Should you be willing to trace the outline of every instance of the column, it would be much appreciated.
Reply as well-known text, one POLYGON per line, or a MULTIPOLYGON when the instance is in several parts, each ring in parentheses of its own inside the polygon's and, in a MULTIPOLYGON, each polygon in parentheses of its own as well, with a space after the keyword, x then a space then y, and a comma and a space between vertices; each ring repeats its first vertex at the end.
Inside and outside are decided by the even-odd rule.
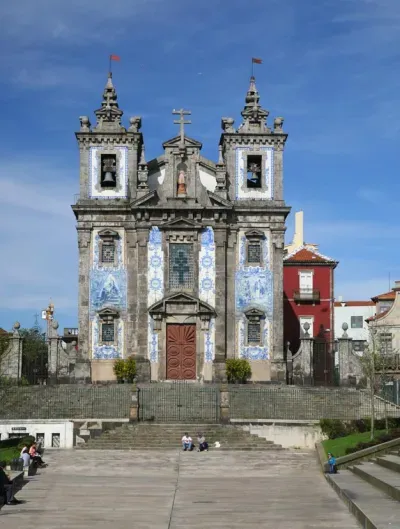
POLYGON ((215 286, 216 290, 215 299, 215 308, 217 315, 215 325, 215 362, 225 363, 227 350, 226 337, 226 309, 227 301, 226 278, 226 229, 215 229, 214 233, 215 239, 215 286))
POLYGON ((235 354, 235 342, 236 322, 235 299, 235 283, 236 261, 236 251, 237 231, 233 229, 229 234, 227 247, 226 250, 227 255, 226 272, 226 343, 227 345, 226 358, 233 358, 235 354))
POLYGON ((284 247, 283 236, 283 230, 273 232, 273 264, 272 268, 273 274, 273 333, 271 346, 272 350, 270 355, 271 361, 271 379, 277 381, 286 382, 286 367, 284 357, 283 332, 283 251, 284 247))
POLYGON ((22 338, 19 332, 20 326, 19 322, 16 322, 13 327, 13 334, 0 360, 0 377, 10 378, 14 381, 19 381, 21 377, 22 359, 22 338))
POLYGON ((53 320, 49 326, 48 343, 48 377, 51 382, 56 382, 58 377, 59 360, 58 349, 59 342, 58 329, 59 325, 57 321, 53 320))
POLYGON ((78 308, 79 334, 79 345, 75 369, 75 378, 80 379, 85 379, 90 377, 91 345, 90 342, 90 328, 89 315, 90 311, 89 302, 89 290, 90 276, 91 258, 90 254, 91 246, 91 229, 78 226, 79 268, 79 285, 78 308))

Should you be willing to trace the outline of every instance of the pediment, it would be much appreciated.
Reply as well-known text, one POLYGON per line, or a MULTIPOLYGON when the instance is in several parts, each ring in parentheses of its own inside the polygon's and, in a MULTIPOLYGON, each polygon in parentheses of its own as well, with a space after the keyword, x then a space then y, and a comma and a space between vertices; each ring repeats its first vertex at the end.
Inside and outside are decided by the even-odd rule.
POLYGON ((112 308, 104 308, 98 312, 98 314, 100 317, 109 316, 118 317, 119 315, 118 311, 112 308))
POLYGON ((265 316, 265 313, 259 309, 253 308, 244 312, 247 318, 252 317, 257 317, 261 318, 265 316))
POLYGON ((256 229, 252 229, 245 232, 246 239, 247 238, 264 238, 265 236, 264 232, 256 229))
POLYGON ((118 238, 119 236, 119 234, 113 230, 105 229, 106 230, 102 230, 98 233, 99 237, 104 238, 118 238))
POLYGON ((144 196, 134 200, 130 204, 132 208, 141 207, 141 206, 156 205, 158 202, 158 198, 157 191, 154 190, 145 195, 144 196))
POLYGON ((210 191, 207 191, 208 194, 210 199, 213 204, 213 205, 222 206, 230 209, 233 207, 232 203, 228 200, 223 198, 215 193, 210 191))
MULTIPOLYGON (((181 140, 180 135, 177 136, 163 143, 163 148, 170 147, 179 147, 181 140)), ((202 143, 201 143, 196 140, 186 136, 184 138, 184 142, 185 146, 190 147, 195 147, 199 149, 203 148, 202 147, 202 143)))
POLYGON ((199 230, 204 229, 202 225, 190 219, 182 217, 178 217, 178 218, 171 220, 159 225, 159 229, 168 229, 199 230))
POLYGON ((196 297, 191 295, 187 293, 178 293, 164 297, 162 300, 161 300, 153 304, 148 310, 151 315, 157 314, 168 313, 168 305, 182 305, 191 306, 193 309, 193 313, 201 315, 206 315, 215 316, 215 310, 210 305, 196 297))

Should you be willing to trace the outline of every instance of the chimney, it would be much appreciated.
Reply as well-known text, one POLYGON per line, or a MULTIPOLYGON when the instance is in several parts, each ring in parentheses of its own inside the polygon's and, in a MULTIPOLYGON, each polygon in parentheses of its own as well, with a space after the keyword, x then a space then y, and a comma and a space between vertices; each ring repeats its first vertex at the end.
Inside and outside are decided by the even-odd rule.
POLYGON ((299 211, 295 213, 295 231, 292 245, 296 248, 303 246, 304 242, 304 213, 303 211, 299 211))
POLYGON ((399 291, 400 291, 400 281, 395 281, 395 285, 393 289, 392 290, 396 292, 399 291))

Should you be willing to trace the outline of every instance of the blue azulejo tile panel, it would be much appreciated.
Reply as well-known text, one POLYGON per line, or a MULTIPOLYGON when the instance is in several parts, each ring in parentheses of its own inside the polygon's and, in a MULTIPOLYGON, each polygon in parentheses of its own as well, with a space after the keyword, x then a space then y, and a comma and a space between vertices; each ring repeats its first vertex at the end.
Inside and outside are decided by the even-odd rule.
MULTIPOLYGON (((158 227, 153 227, 150 232, 148 247, 147 291, 148 299, 148 307, 161 300, 164 295, 164 256, 162 246, 162 234, 158 227)), ((158 362, 158 334, 153 329, 153 320, 149 315, 148 328, 148 354, 151 362, 158 362)))
POLYGON ((254 360, 265 360, 269 358, 270 338, 270 330, 273 319, 273 274, 271 270, 270 247, 269 233, 265 231, 265 235, 262 241, 262 266, 246 266, 247 239, 243 232, 239 235, 237 266, 235 277, 235 302, 237 337, 236 338, 236 348, 240 357, 247 358, 254 360), (260 346, 247 346, 246 341, 246 333, 247 319, 244 313, 248 310, 254 308, 264 312, 264 327, 260 346))
POLYGON ((201 234, 201 242, 199 254, 199 298, 213 307, 215 306, 215 249, 214 232, 211 227, 207 227, 201 234))
POLYGON ((101 199, 127 198, 128 194, 128 148, 125 146, 100 146, 98 147, 90 147, 89 152, 89 197, 101 199), (117 163, 116 170, 116 180, 117 184, 115 188, 101 188, 101 153, 116 154, 116 159, 117 163))
POLYGON ((204 342, 205 358, 205 362, 208 363, 213 362, 215 355, 215 318, 211 318, 208 331, 204 333, 204 342))
POLYGON ((272 200, 273 196, 273 184, 274 162, 274 152, 272 146, 251 146, 247 147, 236 147, 236 185, 235 190, 236 200, 247 199, 272 200), (262 188, 247 188, 247 155, 258 155, 262 156, 262 188))
POLYGON ((236 272, 235 292, 236 302, 236 312, 242 312, 252 308, 257 308, 264 311, 267 317, 272 317, 273 305, 273 278, 272 274, 269 270, 258 267, 250 267, 236 272))
POLYGON ((114 308, 117 310, 125 310, 127 306, 127 275, 125 269, 118 270, 102 269, 93 269, 90 274, 90 308, 91 312, 100 310, 107 307, 114 308))
POLYGON ((92 355, 94 360, 108 360, 122 358, 124 349, 124 323, 121 319, 118 323, 117 332, 117 343, 112 345, 101 344, 99 337, 100 337, 100 329, 101 325, 97 314, 92 321, 92 355))
POLYGON ((268 319, 263 320, 264 322, 264 327, 262 333, 262 344, 259 346, 250 346, 246 345, 246 326, 247 324, 245 316, 242 316, 238 322, 237 328, 238 330, 238 341, 240 357, 245 358, 249 360, 269 360, 269 329, 270 323, 268 319))
POLYGON ((150 315, 148 315, 148 355, 150 362, 154 363, 158 362, 158 333, 153 331, 154 321, 150 315))

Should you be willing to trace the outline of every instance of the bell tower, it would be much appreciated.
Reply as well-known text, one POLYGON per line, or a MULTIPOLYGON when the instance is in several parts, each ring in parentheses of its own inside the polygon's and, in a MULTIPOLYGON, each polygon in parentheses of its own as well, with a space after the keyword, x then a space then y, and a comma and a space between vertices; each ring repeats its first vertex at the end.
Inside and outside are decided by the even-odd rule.
POLYGON ((117 102, 117 94, 110 72, 103 94, 101 107, 95 111, 96 125, 92 127, 88 116, 80 116, 80 130, 76 133, 80 154, 80 191, 78 199, 72 207, 77 220, 79 255, 79 348, 78 355, 82 368, 80 378, 88 378, 91 369, 92 380, 113 380, 112 364, 115 359, 126 357, 126 338, 129 331, 128 298, 129 284, 127 270, 129 255, 127 251, 127 241, 131 226, 130 202, 146 187, 146 169, 140 117, 131 117, 128 130, 121 123, 123 113, 117 102))
POLYGON ((222 118, 222 133, 220 143, 227 173, 227 195, 234 205, 237 233, 233 237, 236 247, 234 267, 235 286, 234 322, 235 355, 249 359, 256 380, 285 380, 285 370, 283 336, 283 257, 285 220, 290 210, 285 204, 283 197, 283 179, 282 158, 287 135, 283 130, 283 118, 275 118, 272 130, 267 123, 269 112, 261 106, 254 75, 252 75, 241 114, 242 122, 236 131, 233 118, 222 118))

